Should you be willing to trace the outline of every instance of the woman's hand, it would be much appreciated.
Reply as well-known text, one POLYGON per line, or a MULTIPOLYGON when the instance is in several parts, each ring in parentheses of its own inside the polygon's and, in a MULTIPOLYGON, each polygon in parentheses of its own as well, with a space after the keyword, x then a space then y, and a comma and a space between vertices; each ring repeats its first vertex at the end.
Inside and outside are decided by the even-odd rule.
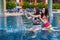
POLYGON ((41 19, 41 15, 37 16, 41 19))

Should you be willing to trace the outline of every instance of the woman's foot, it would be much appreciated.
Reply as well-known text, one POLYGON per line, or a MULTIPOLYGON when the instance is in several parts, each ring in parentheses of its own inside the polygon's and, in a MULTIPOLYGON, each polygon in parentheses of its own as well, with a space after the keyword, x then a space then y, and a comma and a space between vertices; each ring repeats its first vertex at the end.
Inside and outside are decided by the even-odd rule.
POLYGON ((29 36, 31 33, 31 38, 35 38, 37 33, 33 31, 29 31, 29 36))
POLYGON ((31 37, 33 38, 37 37, 36 36, 36 34, 31 37))

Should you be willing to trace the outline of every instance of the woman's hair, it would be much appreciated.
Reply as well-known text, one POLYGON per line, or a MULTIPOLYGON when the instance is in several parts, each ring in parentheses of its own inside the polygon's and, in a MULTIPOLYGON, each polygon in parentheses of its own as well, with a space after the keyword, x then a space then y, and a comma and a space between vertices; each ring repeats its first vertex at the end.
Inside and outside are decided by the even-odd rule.
POLYGON ((41 13, 41 18, 45 15, 47 17, 49 15, 48 10, 49 9, 45 8, 45 13, 41 13))
POLYGON ((35 15, 39 15, 40 13, 39 8, 37 7, 36 8, 35 7, 36 13, 33 14, 35 15))

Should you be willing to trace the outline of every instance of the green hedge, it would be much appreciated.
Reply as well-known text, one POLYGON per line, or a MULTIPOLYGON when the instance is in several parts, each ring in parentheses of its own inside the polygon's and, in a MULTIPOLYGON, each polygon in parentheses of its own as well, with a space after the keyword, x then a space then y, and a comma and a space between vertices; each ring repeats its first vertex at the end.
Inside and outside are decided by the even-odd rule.
POLYGON ((16 2, 7 2, 6 5, 7 10, 8 9, 12 9, 16 7, 16 2))
MULTIPOLYGON (((33 2, 30 6, 29 2, 24 2, 24 7, 23 5, 24 10, 26 8, 33 8, 34 7, 33 2)), ((55 3, 51 6, 53 6, 53 9, 60 9, 60 4, 59 3, 55 3)), ((44 8, 44 4, 45 3, 41 2, 39 3, 38 3, 37 7, 42 8, 44 8)), ((46 8, 48 6, 47 4, 46 8)))
MULTIPOLYGON (((16 2, 8 2, 6 3, 7 9, 12 9, 16 7, 16 2)), ((28 8, 34 8, 34 3, 31 4, 31 6, 29 2, 24 2, 24 4, 23 9, 28 8)), ((60 9, 60 4, 58 3, 54 3, 53 5, 53 9, 60 9)), ((37 7, 42 8, 44 8, 44 4, 45 3, 41 2, 39 3, 38 3, 37 7)), ((47 6, 46 5, 46 7, 47 7, 47 6)))
MULTIPOLYGON (((39 2, 37 6, 40 8, 44 8, 45 7, 43 2, 40 2, 40 4, 39 2)), ((47 8, 47 5, 46 6, 47 8)))
POLYGON ((58 3, 54 3, 53 5, 53 9, 60 9, 60 4, 58 3))
MULTIPOLYGON (((24 4, 23 9, 28 8, 34 8, 34 3, 30 4, 28 3, 30 2, 24 2, 24 4)), ((44 7, 44 3, 43 2, 39 2, 41 3, 38 3, 37 7, 42 8, 44 7)))
POLYGON ((29 2, 24 2, 24 4, 23 9, 28 8, 33 8, 34 6, 32 2, 31 6, 29 2))

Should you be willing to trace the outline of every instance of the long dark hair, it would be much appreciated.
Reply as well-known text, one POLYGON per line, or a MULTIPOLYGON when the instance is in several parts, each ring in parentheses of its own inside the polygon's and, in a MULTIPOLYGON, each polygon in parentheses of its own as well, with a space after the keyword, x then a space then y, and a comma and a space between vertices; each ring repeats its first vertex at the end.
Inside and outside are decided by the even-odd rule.
POLYGON ((49 15, 48 10, 49 9, 45 8, 45 13, 41 13, 41 18, 45 15, 47 17, 49 15))
POLYGON ((37 7, 36 8, 35 7, 36 13, 33 14, 35 15, 39 15, 40 13, 39 8, 37 7))

